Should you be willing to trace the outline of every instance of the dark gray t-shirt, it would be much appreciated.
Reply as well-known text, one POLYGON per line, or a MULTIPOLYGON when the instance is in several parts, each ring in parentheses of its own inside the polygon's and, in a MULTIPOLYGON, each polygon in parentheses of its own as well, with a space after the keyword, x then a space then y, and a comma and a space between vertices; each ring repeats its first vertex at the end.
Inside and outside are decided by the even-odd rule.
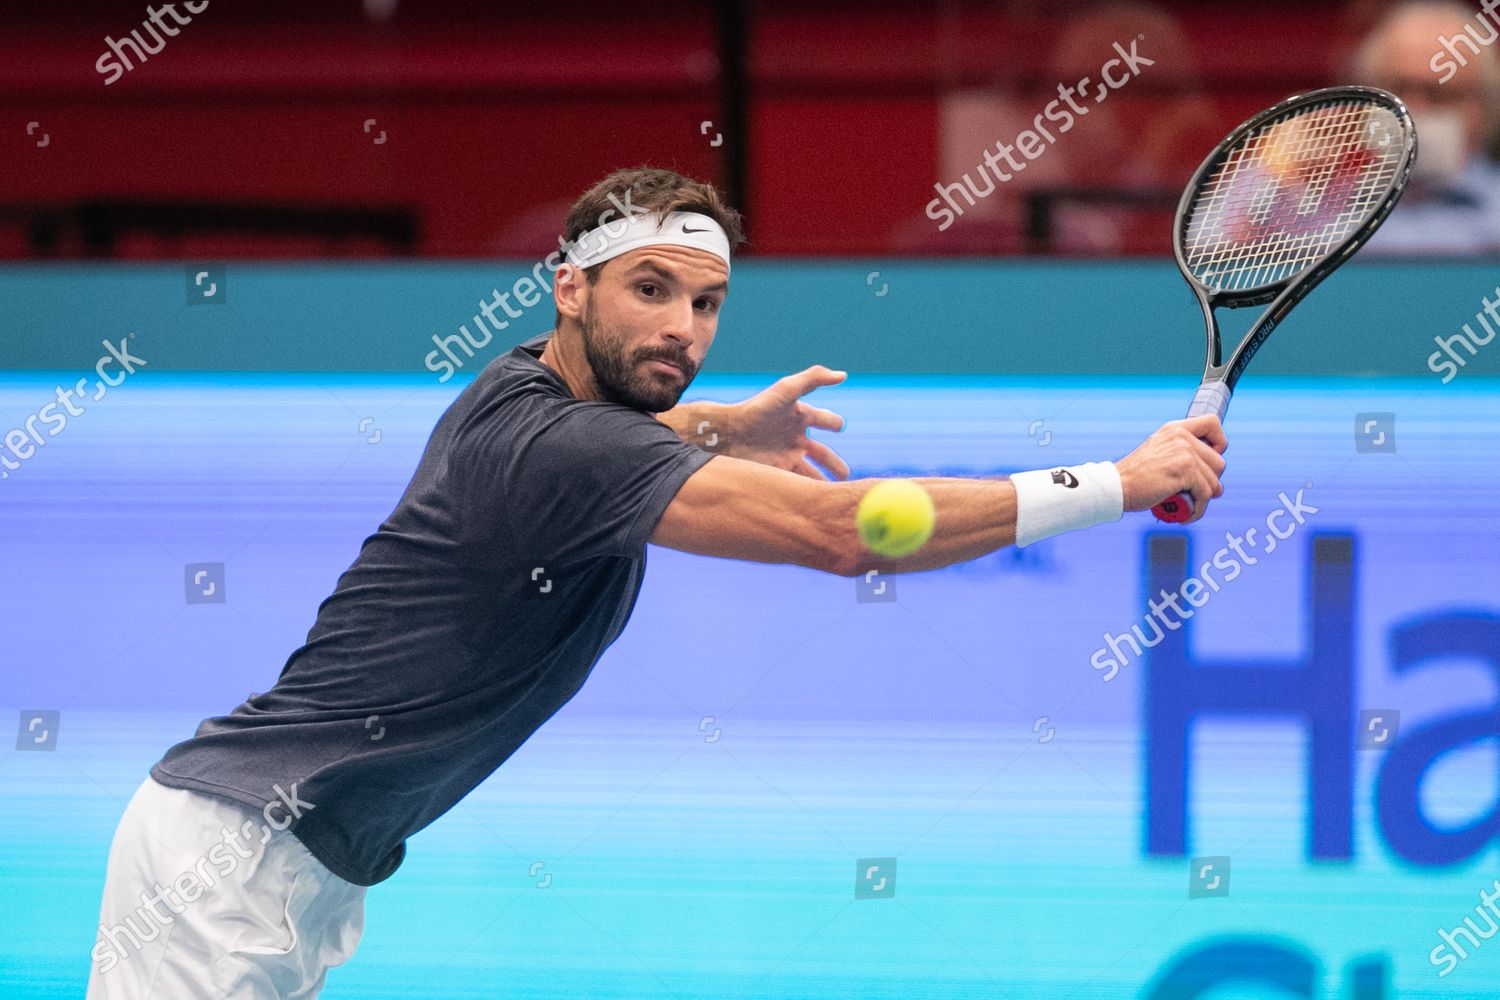
POLYGON ((218 795, 253 806, 290 829, 326 867, 349 881, 368 886, 391 876, 404 857, 404 839, 442 815, 492 772, 580 689, 597 660, 622 630, 635 604, 645 567, 647 540, 681 484, 714 455, 688 443, 649 413, 613 403, 577 400, 557 373, 537 360, 551 333, 528 340, 486 366, 440 418, 405 494, 320 607, 306 644, 291 654, 274 688, 200 724, 195 736, 171 748, 150 772, 161 784, 218 795))

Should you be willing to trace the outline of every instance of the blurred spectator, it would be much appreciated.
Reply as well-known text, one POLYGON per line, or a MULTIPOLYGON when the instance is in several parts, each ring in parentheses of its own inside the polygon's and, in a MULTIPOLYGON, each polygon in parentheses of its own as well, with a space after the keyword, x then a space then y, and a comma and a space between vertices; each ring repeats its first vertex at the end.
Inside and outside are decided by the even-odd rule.
POLYGON ((1142 245, 1157 253, 1169 252, 1170 229, 1158 211, 1143 215, 1129 206, 1131 194, 1164 193, 1174 198, 1200 160, 1223 136, 1220 116, 1212 100, 1206 97, 1193 44, 1177 14, 1154 2, 1103 2, 1077 11, 1070 4, 1066 26, 1047 57, 1047 76, 1062 82, 1099 76, 1100 61, 1110 55, 1112 44, 1138 41, 1141 54, 1155 60, 1138 82, 1127 85, 1093 108, 1064 151, 1073 187, 1121 196, 1119 203, 1062 202, 1055 218, 1054 251, 1066 254, 1118 254, 1142 245))
POLYGON ((1206 97, 1194 47, 1178 16, 1158 4, 1132 1, 1102 3, 1078 10, 1070 4, 1065 26, 1046 59, 1046 79, 1067 82, 1087 77, 1098 80, 1100 63, 1110 57, 1112 44, 1132 45, 1138 39, 1140 53, 1154 61, 1138 83, 1132 83, 1091 109, 1087 122, 1080 122, 1077 137, 1064 151, 1075 183, 1083 186, 1134 189, 1179 188, 1191 170, 1221 138, 1222 127, 1214 104, 1206 97), (1189 150, 1188 161, 1182 161, 1184 146, 1189 150))
POLYGON ((1500 166, 1486 154, 1500 119, 1500 55, 1494 46, 1500 31, 1487 15, 1461 3, 1416 1, 1399 4, 1368 33, 1354 57, 1354 82, 1381 87, 1397 94, 1409 107, 1418 133, 1418 155, 1409 187, 1381 230, 1370 241, 1367 252, 1389 254, 1470 254, 1500 252, 1500 166))

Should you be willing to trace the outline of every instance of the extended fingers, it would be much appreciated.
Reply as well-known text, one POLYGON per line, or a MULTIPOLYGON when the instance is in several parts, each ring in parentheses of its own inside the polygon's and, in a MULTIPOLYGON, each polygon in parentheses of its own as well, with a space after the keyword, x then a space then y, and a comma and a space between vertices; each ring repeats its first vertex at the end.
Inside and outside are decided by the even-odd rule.
POLYGON ((814 466, 804 456, 790 471, 803 476, 821 481, 827 481, 828 476, 814 466))
POLYGON ((833 449, 824 443, 808 437, 806 447, 808 456, 834 473, 834 477, 840 480, 848 480, 850 473, 849 466, 833 449))
POLYGON ((799 372, 785 376, 782 380, 800 397, 822 386, 838 384, 847 378, 847 372, 828 368, 822 365, 814 365, 799 372))
POLYGON ((808 426, 833 431, 842 431, 846 423, 845 419, 839 414, 831 410, 813 406, 806 403, 798 403, 798 411, 808 423, 808 426))

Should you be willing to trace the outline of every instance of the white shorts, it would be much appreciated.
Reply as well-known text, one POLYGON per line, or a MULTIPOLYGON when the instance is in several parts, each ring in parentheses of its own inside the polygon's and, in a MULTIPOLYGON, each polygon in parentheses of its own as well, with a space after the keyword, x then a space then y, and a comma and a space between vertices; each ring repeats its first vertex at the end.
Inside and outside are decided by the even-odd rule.
POLYGON ((362 934, 365 889, 336 876, 287 831, 277 829, 255 808, 213 796, 165 787, 148 777, 134 794, 117 829, 109 856, 98 930, 86 1000, 301 1000, 318 996, 328 968, 343 964, 353 953, 362 934))

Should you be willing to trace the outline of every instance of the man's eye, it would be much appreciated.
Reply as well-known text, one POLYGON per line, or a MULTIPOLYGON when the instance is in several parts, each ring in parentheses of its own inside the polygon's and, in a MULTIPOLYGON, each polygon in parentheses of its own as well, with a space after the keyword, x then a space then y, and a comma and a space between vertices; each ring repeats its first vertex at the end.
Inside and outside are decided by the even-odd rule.
POLYGON ((716 300, 704 298, 705 299, 699 299, 696 305, 700 310, 707 312, 713 312, 717 310, 718 304, 716 300))
POLYGON ((639 287, 643 294, 653 297, 658 290, 656 285, 649 283, 642 283, 639 287))

